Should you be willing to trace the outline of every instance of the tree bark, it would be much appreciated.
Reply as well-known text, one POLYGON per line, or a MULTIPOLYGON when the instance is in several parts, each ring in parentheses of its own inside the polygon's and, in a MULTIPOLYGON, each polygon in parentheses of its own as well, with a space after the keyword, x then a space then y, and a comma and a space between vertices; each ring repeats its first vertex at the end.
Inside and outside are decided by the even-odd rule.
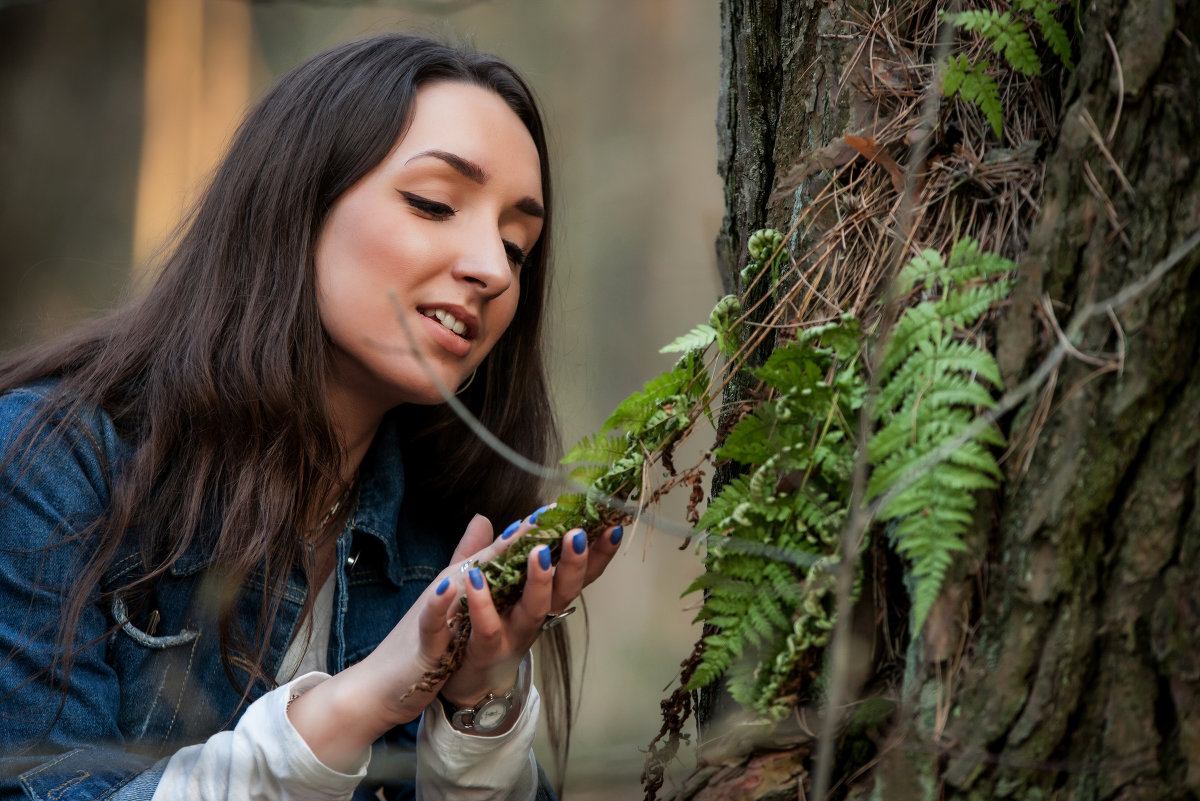
MULTIPOLYGON (((911 638, 902 677, 893 682, 898 709, 866 768, 835 768, 836 794, 891 799, 927 798, 1200 799, 1200 485, 1197 480, 1200 435, 1200 248, 1195 248, 1133 301, 1092 317, 1075 346, 1081 354, 1106 354, 1101 365, 1070 356, 1004 425, 1012 444, 1004 485, 981 516, 977 562, 963 565, 923 632, 911 638)), ((1200 13, 1188 2, 1095 0, 1079 6, 1078 63, 1061 92, 1057 140, 1041 144, 1046 174, 1037 219, 1017 237, 1018 285, 996 331, 996 350, 1009 387, 1031 374, 1057 340, 1047 307, 1064 326, 1072 314, 1134 285, 1200 228, 1200 13)), ((725 287, 733 292, 751 232, 766 225, 786 230, 806 199, 806 186, 778 201, 771 198, 783 172, 863 122, 846 68, 863 42, 843 21, 869 19, 873 5, 855 0, 722 0, 723 82, 718 121, 727 210, 717 247, 725 287)), ((811 762, 793 759, 785 771, 762 769, 786 760, 777 754, 741 763, 740 790, 730 789, 731 771, 710 770, 682 795, 691 798, 794 798, 811 762)), ((843 732, 839 755, 852 749, 852 736, 843 732)))

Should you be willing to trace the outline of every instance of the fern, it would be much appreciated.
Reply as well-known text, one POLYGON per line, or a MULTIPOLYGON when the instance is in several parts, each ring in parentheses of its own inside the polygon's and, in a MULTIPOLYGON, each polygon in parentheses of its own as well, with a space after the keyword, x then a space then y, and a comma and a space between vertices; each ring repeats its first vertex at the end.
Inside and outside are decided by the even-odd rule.
POLYGON ((994 51, 1003 56, 1013 69, 1029 77, 1039 77, 1042 72, 1041 64, 1028 33, 1025 23, 1008 12, 999 12, 992 10, 970 10, 952 14, 941 13, 941 18, 965 30, 976 32, 991 42, 994 51))
POLYGON ((977 106, 987 119, 998 139, 1003 136, 1003 108, 998 88, 994 80, 987 73, 989 66, 987 60, 971 65, 965 55, 949 57, 943 75, 943 92, 946 97, 951 97, 957 92, 962 99, 977 106))
POLYGON ((1074 66, 1071 56, 1071 47, 1069 35, 1064 27, 1057 20, 1055 16, 1060 5, 1056 0, 1016 0, 1014 8, 1031 13, 1038 24, 1042 36, 1055 54, 1067 69, 1073 70, 1074 66))
POLYGON ((683 352, 706 348, 717 340, 717 330, 708 324, 700 324, 687 333, 679 337, 660 349, 659 353, 683 352))
MULTIPOLYGON (((704 638, 702 659, 687 686, 695 690, 723 676, 733 698, 766 719, 777 720, 791 708, 790 697, 780 689, 793 683, 800 659, 825 643, 832 626, 833 606, 828 597, 833 586, 827 567, 838 546, 855 455, 853 428, 866 391, 861 362, 862 334, 857 320, 848 316, 837 322, 802 331, 793 342, 781 345, 753 375, 772 389, 775 395, 735 426, 715 455, 745 464, 750 470, 728 482, 709 505, 696 527, 743 542, 765 543, 797 557, 789 562, 740 549, 732 551, 710 540, 705 573, 684 594, 704 590, 707 596, 696 618, 716 628, 704 638)), ((777 249, 782 240, 764 236, 759 239, 759 255, 769 258, 772 241, 777 249)))
POLYGON ((984 252, 971 239, 957 242, 947 263, 930 250, 913 259, 901 270, 900 288, 909 291, 918 285, 939 298, 906 309, 885 346, 875 416, 882 425, 867 446, 872 469, 867 492, 869 500, 883 495, 902 481, 910 482, 879 510, 879 519, 894 521, 890 534, 897 551, 910 563, 913 630, 919 630, 940 590, 954 553, 965 549, 963 538, 971 522, 975 491, 995 486, 1001 474, 989 447, 1004 443, 996 429, 987 427, 941 460, 925 467, 924 461, 947 441, 959 438, 973 424, 977 408, 989 408, 994 402, 987 387, 1002 388, 998 366, 988 350, 956 337, 1007 295, 1012 283, 1001 276, 1015 267, 1011 262, 984 252))
MULTIPOLYGON (((841 531, 847 520, 854 463, 865 456, 869 464, 868 500, 888 499, 877 514, 905 565, 915 631, 922 625, 972 521, 975 491, 995 486, 1001 475, 992 450, 1004 442, 997 429, 987 428, 944 455, 945 442, 960 438, 1002 383, 994 357, 964 335, 1009 291, 1012 264, 964 238, 946 255, 927 249, 907 263, 895 281, 900 299, 917 292, 921 298, 904 311, 883 347, 874 415, 877 428, 863 452, 857 439, 858 417, 866 401, 867 383, 864 354, 871 341, 853 316, 799 331, 793 341, 779 344, 763 365, 749 372, 762 383, 767 397, 729 431, 713 457, 739 463, 745 470, 726 483, 699 517, 696 532, 708 532, 704 574, 684 592, 705 594, 696 618, 707 626, 683 693, 723 679, 732 697, 762 720, 778 721, 791 712, 818 670, 834 624, 841 531)), ((659 418, 674 414, 680 398, 708 400, 691 388, 703 351, 736 330, 740 306, 727 297, 704 325, 672 344, 687 353, 673 371, 659 377, 618 407, 605 428, 623 431, 586 439, 572 454, 610 462, 597 474, 596 485, 633 475, 633 449, 612 461, 623 442, 649 447, 648 433, 684 425, 659 418)), ((751 237, 751 263, 743 277, 748 284, 763 269, 777 269, 784 255, 782 233, 765 229, 751 237)), ((954 62, 969 73, 966 59, 954 62)))

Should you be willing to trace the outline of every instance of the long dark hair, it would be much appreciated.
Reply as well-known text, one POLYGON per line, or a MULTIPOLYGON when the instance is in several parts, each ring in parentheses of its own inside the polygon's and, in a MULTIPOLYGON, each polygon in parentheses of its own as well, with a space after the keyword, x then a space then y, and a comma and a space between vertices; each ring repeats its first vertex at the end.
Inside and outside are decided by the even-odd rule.
MULTIPOLYGON (((524 123, 538 149, 546 214, 541 236, 521 270, 517 315, 460 399, 499 437, 533 460, 543 461, 556 445, 541 344, 553 207, 545 133, 532 92, 512 67, 492 56, 397 33, 341 45, 318 55, 281 78, 247 115, 205 193, 182 225, 149 290, 120 309, 60 339, 0 360, 0 392, 43 378, 56 378, 57 420, 90 406, 104 409, 136 450, 114 483, 110 509, 84 533, 92 553, 69 597, 60 632, 59 675, 68 676, 79 620, 123 542, 136 535, 143 563, 137 577, 112 590, 137 608, 178 558, 203 537, 217 573, 235 590, 219 610, 221 655, 232 682, 234 663, 253 666, 242 693, 258 680, 274 682, 265 660, 275 613, 290 568, 302 562, 311 587, 315 566, 299 545, 297 532, 321 515, 320 504, 342 492, 343 458, 324 404, 328 343, 318 316, 313 252, 334 201, 383 160, 408 127, 419 87, 443 79, 477 85, 497 93, 524 123), (268 583, 256 632, 239 631, 232 609, 237 587, 259 570, 268 583)), ((470 512, 481 512, 502 525, 537 507, 540 483, 486 448, 444 406, 399 408, 405 448, 440 454, 442 459, 412 478, 405 496, 469 514, 446 522, 445 537, 457 539, 470 512)), ((547 665, 558 679, 558 729, 565 734, 571 720, 567 664, 547 665)), ((560 761, 565 757, 565 735, 557 748, 560 761)))

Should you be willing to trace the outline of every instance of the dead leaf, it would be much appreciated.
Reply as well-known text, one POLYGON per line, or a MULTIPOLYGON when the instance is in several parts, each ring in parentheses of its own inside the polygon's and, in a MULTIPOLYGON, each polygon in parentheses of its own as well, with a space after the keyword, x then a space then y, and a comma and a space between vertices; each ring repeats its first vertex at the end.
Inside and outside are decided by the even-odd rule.
POLYGON ((897 192, 902 192, 904 185, 904 174, 893 158, 882 148, 875 144, 873 138, 867 138, 850 135, 845 135, 844 139, 847 144, 870 161, 878 164, 887 170, 891 178, 894 187, 897 192))

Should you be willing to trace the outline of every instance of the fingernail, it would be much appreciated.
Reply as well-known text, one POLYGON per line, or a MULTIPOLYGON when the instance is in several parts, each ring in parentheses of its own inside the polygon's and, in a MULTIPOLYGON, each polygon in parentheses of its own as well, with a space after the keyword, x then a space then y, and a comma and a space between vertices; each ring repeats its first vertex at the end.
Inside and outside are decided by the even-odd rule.
POLYGON ((478 590, 483 588, 484 584, 484 578, 479 568, 472 568, 469 572, 470 581, 474 588, 478 590))
POLYGON ((587 543, 587 538, 585 532, 580 531, 574 535, 572 542, 573 548, 576 554, 583 554, 586 549, 587 543))
POLYGON ((443 595, 448 588, 450 584, 449 578, 443 578, 437 587, 435 592, 439 596, 443 595))
POLYGON ((610 535, 610 542, 613 546, 618 545, 623 537, 623 526, 617 526, 612 531, 610 535))
POLYGON ((536 510, 535 512, 530 515, 529 520, 530 523, 536 523, 540 515, 544 512, 549 509, 551 505, 545 505, 536 510))
POLYGON ((507 539, 512 536, 519 527, 521 522, 520 520, 515 520, 510 525, 505 528, 501 535, 501 539, 507 539))
POLYGON ((551 551, 549 547, 545 546, 541 546, 538 555, 539 564, 542 570, 549 570, 551 565, 551 551))

